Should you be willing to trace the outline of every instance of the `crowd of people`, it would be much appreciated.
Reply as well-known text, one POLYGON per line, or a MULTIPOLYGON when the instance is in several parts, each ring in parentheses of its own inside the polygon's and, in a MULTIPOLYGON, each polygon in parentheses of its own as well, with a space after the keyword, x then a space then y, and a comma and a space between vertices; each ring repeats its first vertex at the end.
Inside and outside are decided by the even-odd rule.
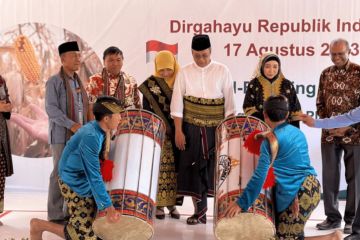
MULTIPOLYGON (((42 232, 48 231, 66 239, 97 239, 92 227, 97 211, 105 211, 108 222, 115 222, 122 218, 114 207, 101 176, 99 159, 104 159, 104 144, 120 121, 119 112, 126 109, 145 109, 159 116, 166 125, 166 137, 162 148, 155 217, 160 220, 165 218, 165 206, 173 219, 180 219, 180 213, 175 206, 181 205, 184 196, 191 196, 195 210, 185 223, 191 225, 207 223, 207 197, 214 196, 215 152, 215 129, 224 118, 236 115, 235 99, 232 75, 227 66, 212 59, 211 41, 208 35, 195 35, 192 40, 191 50, 193 61, 181 67, 171 51, 159 51, 156 56, 154 73, 139 86, 134 78, 122 70, 124 55, 119 48, 111 46, 103 52, 103 70, 90 77, 88 85, 84 86, 77 73, 80 66, 81 56, 77 42, 64 42, 58 49, 62 65, 60 71, 47 81, 45 104, 49 122, 49 142, 51 146, 54 167, 50 177, 48 201, 48 220, 32 219, 30 225, 30 239, 35 240, 42 239, 42 232)), ((280 57, 270 51, 262 55, 246 93, 242 108, 246 115, 261 119, 269 125, 279 142, 279 152, 274 162, 276 211, 276 239, 304 239, 304 227, 311 214, 320 202, 320 184, 315 170, 311 165, 306 138, 299 128, 301 121, 310 126, 325 128, 322 132, 321 145, 323 173, 322 186, 326 220, 316 226, 320 230, 339 229, 343 217, 338 209, 338 200, 341 157, 344 153, 345 174, 347 185, 346 207, 343 219, 345 223, 344 233, 349 235, 345 239, 360 239, 360 211, 357 207, 360 201, 360 162, 356 160, 360 150, 360 120, 360 66, 349 60, 350 48, 346 39, 336 39, 330 43, 331 60, 334 64, 321 72, 316 106, 320 120, 315 120, 301 112, 301 106, 292 82, 285 77, 282 71, 280 57)), ((231 218, 243 211, 247 211, 259 194, 270 166, 271 156, 268 142, 264 141, 261 146, 259 163, 244 191, 226 210, 226 217, 231 218)), ((0 78, 0 214, 3 210, 5 178, 13 173, 10 145, 6 122, 11 116, 11 104, 4 79, 0 78)), ((341 233, 337 231, 330 234, 306 239, 342 239, 341 233)))

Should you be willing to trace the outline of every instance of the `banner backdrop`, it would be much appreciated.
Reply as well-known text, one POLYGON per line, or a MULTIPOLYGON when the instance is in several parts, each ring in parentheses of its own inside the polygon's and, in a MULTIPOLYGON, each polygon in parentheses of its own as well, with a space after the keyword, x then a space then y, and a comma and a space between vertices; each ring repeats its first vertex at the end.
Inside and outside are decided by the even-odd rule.
MULTIPOLYGON (((13 119, 10 123, 14 153, 15 174, 7 180, 7 189, 47 190, 48 180, 52 167, 52 161, 46 141, 47 118, 44 112, 44 86, 49 75, 56 73, 60 65, 56 47, 65 40, 76 40, 81 42, 83 61, 81 72, 82 80, 86 83, 88 76, 101 70, 102 51, 110 45, 118 46, 124 53, 124 71, 134 76, 139 84, 151 74, 154 68, 153 61, 154 54, 161 49, 168 49, 177 55, 180 65, 188 64, 192 59, 190 46, 192 35, 204 33, 209 34, 212 44, 212 59, 226 64, 232 73, 236 97, 237 111, 242 113, 242 105, 246 89, 258 62, 258 57, 265 51, 274 51, 280 55, 284 75, 293 82, 304 112, 315 116, 315 105, 319 76, 322 70, 332 64, 329 54, 329 44, 331 40, 340 37, 348 39, 351 46, 351 60, 360 64, 360 0, 305 0, 301 1, 281 0, 256 1, 230 0, 225 1, 205 0, 190 1, 178 0, 169 1, 161 0, 91 0, 1 0, 0 5, 0 73, 4 75, 11 91, 11 98, 14 103, 14 112, 30 126, 13 119), (22 35, 27 40, 33 55, 33 63, 27 62, 16 54, 16 43, 22 35), (29 73, 35 69, 35 77, 29 73), (27 64, 36 64, 29 68, 27 64)), ((320 131, 302 126, 308 140, 312 162, 321 178, 320 131)), ((345 187, 343 179, 341 189, 345 187)))

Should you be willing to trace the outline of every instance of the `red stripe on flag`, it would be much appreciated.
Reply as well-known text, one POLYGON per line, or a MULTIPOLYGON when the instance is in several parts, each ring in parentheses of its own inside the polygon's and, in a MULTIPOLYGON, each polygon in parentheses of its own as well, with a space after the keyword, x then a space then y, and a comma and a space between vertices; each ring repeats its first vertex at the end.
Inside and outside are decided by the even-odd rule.
POLYGON ((155 51, 157 52, 163 50, 167 50, 171 52, 175 55, 177 55, 178 51, 178 44, 168 44, 155 40, 150 40, 146 42, 146 52, 155 51))

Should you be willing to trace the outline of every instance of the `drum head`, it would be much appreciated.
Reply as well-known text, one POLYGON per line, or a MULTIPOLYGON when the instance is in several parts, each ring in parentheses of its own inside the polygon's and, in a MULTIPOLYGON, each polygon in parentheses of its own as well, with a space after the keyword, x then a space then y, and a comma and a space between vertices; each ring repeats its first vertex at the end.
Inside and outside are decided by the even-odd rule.
POLYGON ((226 218, 221 219, 217 224, 214 230, 216 238, 219 240, 246 240, 250 239, 257 240, 263 240, 274 239, 275 234, 275 230, 274 226, 271 221, 264 216, 258 214, 250 213, 242 213, 230 219, 226 218))
POLYGON ((152 238, 153 234, 153 228, 146 222, 138 218, 124 215, 122 215, 117 223, 108 223, 105 217, 98 218, 94 221, 93 226, 93 230, 97 236, 104 240, 126 240, 130 239, 143 240, 148 240, 152 238))

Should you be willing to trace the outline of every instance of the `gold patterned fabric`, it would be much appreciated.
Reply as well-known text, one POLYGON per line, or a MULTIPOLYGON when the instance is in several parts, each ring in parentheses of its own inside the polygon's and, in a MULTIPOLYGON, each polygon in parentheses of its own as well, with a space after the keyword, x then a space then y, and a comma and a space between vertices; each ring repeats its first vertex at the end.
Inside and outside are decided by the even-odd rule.
POLYGON ((286 79, 281 70, 280 61, 277 55, 271 52, 267 52, 262 55, 260 59, 256 70, 254 74, 254 78, 250 82, 247 89, 243 104, 243 110, 246 115, 253 116, 258 118, 264 121, 263 110, 263 103, 271 96, 280 95, 278 94, 284 95, 288 99, 289 103, 289 117, 288 121, 293 125, 299 127, 299 123, 297 117, 302 114, 301 106, 297 96, 296 90, 293 83, 290 80, 286 79), (274 79, 269 79, 264 76, 262 69, 268 57, 276 57, 279 61, 279 71, 277 75, 274 79))
POLYGON ((299 205, 299 214, 298 218, 293 217, 292 210, 292 203, 288 208, 282 212, 278 213, 277 220, 277 239, 284 240, 291 240, 304 239, 304 228, 306 223, 314 209, 316 208, 320 201, 320 184, 315 176, 309 175, 304 181, 298 193, 299 205))
POLYGON ((172 91, 163 78, 159 78, 154 76, 151 76, 139 86, 139 89, 143 95, 143 108, 156 114, 164 121, 167 131, 166 137, 162 148, 160 164, 160 168, 158 184, 158 190, 156 203, 158 207, 173 206, 176 204, 177 180, 177 176, 175 168, 175 153, 176 149, 173 144, 172 139, 174 139, 174 124, 170 114, 170 106, 172 91))
POLYGON ((100 239, 93 233, 92 225, 95 219, 97 210, 95 202, 93 198, 89 197, 82 197, 78 196, 75 192, 71 190, 69 186, 68 186, 59 179, 59 185, 63 196, 67 204, 68 209, 70 216, 69 220, 67 224, 64 229, 65 237, 66 240, 93 240, 100 239))
POLYGON ((154 76, 151 76, 143 82, 139 87, 139 91, 143 94, 143 109, 150 111, 154 113, 160 117, 164 122, 166 126, 167 130, 167 134, 174 132, 174 127, 173 120, 170 114, 170 106, 172 94, 172 91, 163 78, 159 78, 154 76))
POLYGON ((225 111, 224 105, 225 101, 224 98, 211 99, 199 98, 191 96, 184 96, 184 113, 183 120, 188 123, 190 123, 196 126, 205 127, 212 127, 216 126, 224 119, 225 111))
POLYGON ((175 170, 175 161, 172 142, 168 135, 164 142, 161 154, 161 159, 159 176, 158 183, 157 206, 162 207, 169 206, 173 206, 176 204, 177 184, 177 176, 175 170))

